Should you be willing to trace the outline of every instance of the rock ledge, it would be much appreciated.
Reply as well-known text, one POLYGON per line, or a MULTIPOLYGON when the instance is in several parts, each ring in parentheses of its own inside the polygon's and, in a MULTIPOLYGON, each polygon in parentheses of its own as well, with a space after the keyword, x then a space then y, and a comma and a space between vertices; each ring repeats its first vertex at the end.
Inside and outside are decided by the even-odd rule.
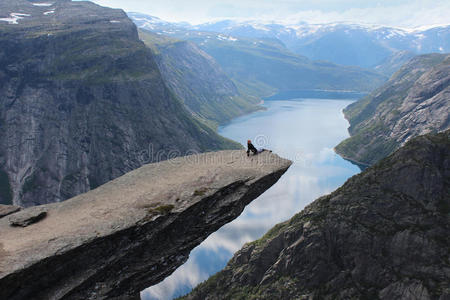
MULTIPOLYGON (((248 159, 244 151, 224 151, 190 156, 144 166, 94 190, 61 203, 51 204, 39 207, 48 213, 44 220, 26 227, 11 227, 8 218, 0 219, 0 299, 127 299, 135 297, 145 288, 157 283, 173 272, 177 267, 187 260, 190 250, 223 225, 237 217, 246 205, 272 186, 290 166, 291 162, 268 152, 248 159)), ((27 213, 27 208, 20 213, 27 213)))

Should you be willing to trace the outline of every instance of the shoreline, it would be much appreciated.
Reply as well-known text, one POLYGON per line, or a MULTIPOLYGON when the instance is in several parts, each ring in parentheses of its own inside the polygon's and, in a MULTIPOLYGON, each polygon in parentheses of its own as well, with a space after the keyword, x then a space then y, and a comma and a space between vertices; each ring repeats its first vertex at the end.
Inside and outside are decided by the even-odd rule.
POLYGON ((345 155, 336 149, 336 147, 333 149, 335 153, 342 157, 343 159, 348 161, 353 164, 357 166, 363 171, 371 166, 372 165, 370 165, 366 163, 361 162, 351 158, 345 155))

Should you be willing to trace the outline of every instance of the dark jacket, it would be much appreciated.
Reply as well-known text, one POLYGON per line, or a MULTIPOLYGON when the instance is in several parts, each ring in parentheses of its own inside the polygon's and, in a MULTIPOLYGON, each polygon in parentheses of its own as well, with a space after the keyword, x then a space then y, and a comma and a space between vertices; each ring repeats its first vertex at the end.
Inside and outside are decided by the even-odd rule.
POLYGON ((251 153, 249 152, 253 152, 253 154, 257 154, 258 152, 257 150, 252 143, 248 143, 247 146, 248 147, 247 154, 248 155, 251 153))

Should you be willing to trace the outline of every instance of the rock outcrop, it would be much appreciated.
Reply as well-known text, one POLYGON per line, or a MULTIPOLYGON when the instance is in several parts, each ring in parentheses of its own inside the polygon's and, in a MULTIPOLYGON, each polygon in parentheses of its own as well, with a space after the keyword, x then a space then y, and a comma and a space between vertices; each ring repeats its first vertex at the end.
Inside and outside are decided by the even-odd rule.
POLYGON ((413 52, 405 50, 403 51, 397 51, 393 53, 393 54, 386 58, 379 64, 373 68, 373 69, 382 74, 388 77, 392 77, 392 75, 396 72, 405 64, 409 61, 415 56, 414 52, 413 52))
POLYGON ((26 227, 38 222, 45 218, 47 215, 47 209, 43 206, 35 206, 37 207, 30 208, 14 214, 13 216, 9 217, 9 222, 11 226, 18 227, 26 227))
POLYGON ((1 205, 0 203, 0 218, 2 218, 13 213, 20 211, 21 208, 16 206, 8 205, 1 205))
POLYGON ((238 145, 219 136, 212 129, 195 119, 166 86, 151 51, 139 40, 137 28, 122 10, 105 8, 86 1, 55 0, 36 3, 25 0, 0 0, 0 203, 29 206, 65 200, 96 187, 147 163, 185 154, 223 149, 238 149, 238 145))
POLYGON ((242 94, 224 72, 214 59, 191 42, 178 40, 167 36, 156 34, 146 30, 139 30, 140 37, 148 47, 153 50, 154 55, 162 76, 169 87, 183 102, 190 112, 208 122, 212 121, 218 124, 223 124, 228 122, 233 118, 260 109, 257 105, 261 102, 261 98, 242 94))
POLYGON ((140 291, 160 281, 170 274, 187 259, 190 251, 210 234, 239 215, 246 205, 274 184, 292 163, 268 152, 248 158, 244 151, 223 151, 179 158, 142 167, 93 190, 64 202, 25 209, 17 214, 25 214, 39 209, 46 212, 46 217, 38 222, 23 228, 11 226, 10 220, 16 218, 14 214, 0 219, 0 299, 128 299, 138 297, 140 291))
POLYGON ((424 134, 443 131, 450 128, 450 54, 431 54, 416 57, 403 66, 385 85, 368 96, 346 108, 344 112, 351 125, 349 129, 351 137, 339 144, 336 148, 337 152, 344 157, 363 165, 371 165, 390 154, 412 138, 424 134))
POLYGON ((339 299, 424 299, 444 300, 450 297, 450 129, 444 133, 415 138, 395 153, 362 173, 351 178, 340 188, 331 194, 318 199, 289 221, 276 226, 261 239, 246 245, 231 259, 226 268, 199 286, 184 299, 339 299))

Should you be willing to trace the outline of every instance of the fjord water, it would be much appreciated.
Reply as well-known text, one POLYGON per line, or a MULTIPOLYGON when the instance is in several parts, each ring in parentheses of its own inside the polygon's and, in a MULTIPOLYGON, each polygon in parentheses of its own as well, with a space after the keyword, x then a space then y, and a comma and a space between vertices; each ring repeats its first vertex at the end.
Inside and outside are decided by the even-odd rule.
POLYGON ((360 171, 358 167, 343 159, 334 152, 333 148, 348 136, 348 123, 344 118, 342 110, 354 100, 318 99, 293 99, 280 101, 267 101, 264 105, 267 109, 234 120, 229 124, 219 129, 221 135, 246 145, 247 140, 251 139, 257 147, 270 149, 282 157, 291 159, 294 163, 288 171, 273 187, 247 206, 241 216, 214 233, 191 253, 189 260, 161 283, 146 290, 141 295, 142 299, 172 299, 187 293, 199 283, 224 268, 229 259, 246 243, 258 239, 277 223, 287 220, 317 198, 331 192, 340 186, 350 177, 360 171))

